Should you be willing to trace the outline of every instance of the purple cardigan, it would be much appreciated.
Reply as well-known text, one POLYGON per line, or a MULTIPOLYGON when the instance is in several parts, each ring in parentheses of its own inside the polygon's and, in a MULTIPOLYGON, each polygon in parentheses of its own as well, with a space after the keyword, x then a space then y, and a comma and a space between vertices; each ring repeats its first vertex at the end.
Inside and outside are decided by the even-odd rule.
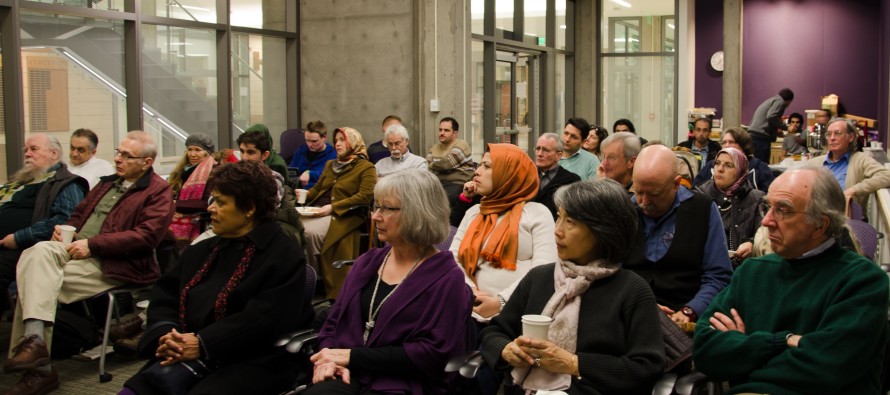
POLYGON ((413 394, 430 393, 446 393, 449 378, 444 372, 445 365, 451 357, 467 352, 466 327, 472 308, 472 295, 464 280, 464 275, 449 251, 439 252, 421 264, 398 288, 381 308, 367 345, 363 344, 362 338, 364 325, 361 314, 360 298, 361 290, 365 285, 376 279, 377 272, 390 248, 386 247, 368 251, 356 261, 347 278, 336 302, 331 309, 319 336, 321 348, 340 348, 371 347, 401 345, 411 360, 425 375, 410 379, 366 375, 361 372, 351 372, 353 380, 357 379, 365 390, 386 392, 391 391, 406 391, 413 394))

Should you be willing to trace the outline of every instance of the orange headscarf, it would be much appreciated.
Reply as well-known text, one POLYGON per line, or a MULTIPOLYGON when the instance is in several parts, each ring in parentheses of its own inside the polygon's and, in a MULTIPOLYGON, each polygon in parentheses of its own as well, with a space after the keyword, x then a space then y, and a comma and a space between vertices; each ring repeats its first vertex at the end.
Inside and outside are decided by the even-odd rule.
POLYGON ((535 197, 539 189, 539 179, 535 165, 526 152, 511 144, 488 144, 492 165, 492 192, 481 199, 480 213, 470 224, 459 247, 458 257, 468 275, 473 279, 477 266, 479 256, 496 267, 515 271, 519 243, 518 234, 521 215, 525 203, 535 197), (503 219, 498 223, 498 216, 503 213, 503 219))

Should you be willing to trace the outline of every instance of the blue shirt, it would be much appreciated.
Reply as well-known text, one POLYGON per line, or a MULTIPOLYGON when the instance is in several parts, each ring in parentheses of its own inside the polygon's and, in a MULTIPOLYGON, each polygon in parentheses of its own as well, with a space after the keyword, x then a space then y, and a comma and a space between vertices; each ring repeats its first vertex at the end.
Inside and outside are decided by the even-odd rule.
POLYGON ((822 164, 829 169, 840 184, 842 190, 846 190, 845 182, 850 159, 852 153, 847 152, 836 161, 831 161, 831 154, 829 153, 822 164))
MULTIPOLYGON (((700 316, 705 310, 716 295, 727 286, 732 275, 732 269, 728 254, 726 238, 721 217, 716 205, 712 201, 710 208, 707 237, 703 253, 701 284, 699 290, 690 302, 685 305, 690 307, 700 316)), ((668 212, 661 217, 656 219, 645 215, 641 215, 645 238, 646 258, 655 263, 665 256, 672 242, 676 226, 676 216, 677 210, 681 203, 693 197, 693 192, 684 187, 680 187, 675 197, 674 202, 668 212)), ((632 201, 638 207, 636 196, 632 196, 632 201)))
POLYGON ((561 158, 559 161, 559 165, 569 171, 578 175, 582 180, 595 179, 597 169, 600 164, 599 158, 595 155, 580 148, 576 153, 566 158, 561 158))
POLYGON ((289 167, 298 169, 299 175, 307 171, 309 172, 309 180, 306 186, 300 189, 310 189, 316 183, 324 169, 326 162, 336 158, 336 151, 332 145, 326 143, 324 151, 317 153, 315 157, 310 161, 308 157, 309 150, 308 145, 304 144, 297 148, 291 161, 289 167))

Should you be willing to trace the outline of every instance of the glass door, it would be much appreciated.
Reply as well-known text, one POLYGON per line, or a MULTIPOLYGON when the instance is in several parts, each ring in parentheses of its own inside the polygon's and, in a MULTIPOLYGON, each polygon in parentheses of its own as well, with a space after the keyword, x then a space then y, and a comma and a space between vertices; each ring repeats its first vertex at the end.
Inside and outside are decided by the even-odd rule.
POLYGON ((529 153, 533 151, 535 142, 540 129, 540 121, 541 117, 539 100, 540 84, 539 74, 540 66, 539 55, 524 52, 504 51, 498 51, 495 69, 495 116, 496 134, 499 142, 513 143, 529 153))

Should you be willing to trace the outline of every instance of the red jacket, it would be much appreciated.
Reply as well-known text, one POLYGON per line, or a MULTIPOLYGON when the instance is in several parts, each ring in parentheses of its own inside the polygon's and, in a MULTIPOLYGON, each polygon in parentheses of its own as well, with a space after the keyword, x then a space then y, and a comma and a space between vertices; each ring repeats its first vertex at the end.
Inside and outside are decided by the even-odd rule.
MULTIPOLYGON (((134 284, 149 284, 158 279, 161 274, 153 251, 163 239, 172 220, 174 209, 171 188, 166 181, 149 169, 144 175, 131 186, 114 206, 102 224, 99 234, 87 240, 92 256, 101 260, 103 273, 108 278, 134 284)), ((79 229, 84 225, 101 199, 120 177, 116 175, 101 177, 101 182, 92 189, 75 209, 67 223, 79 229)))

